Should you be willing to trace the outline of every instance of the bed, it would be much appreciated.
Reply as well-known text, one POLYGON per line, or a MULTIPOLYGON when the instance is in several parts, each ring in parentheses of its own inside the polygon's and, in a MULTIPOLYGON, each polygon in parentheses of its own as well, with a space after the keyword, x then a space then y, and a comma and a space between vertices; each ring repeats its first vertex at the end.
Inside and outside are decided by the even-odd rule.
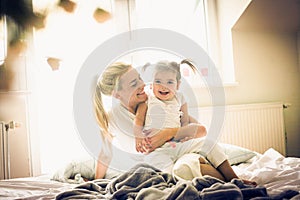
POLYGON ((90 171, 94 166, 88 162, 80 163, 80 168, 78 163, 67 166, 74 171, 67 173, 61 169, 54 175, 45 175, 36 177, 20 178, 5 180, 0 180, 0 199, 300 199, 300 158, 292 157, 285 157, 275 150, 271 148, 261 154, 234 145, 222 144, 232 166, 234 170, 240 178, 255 181, 259 184, 256 187, 243 184, 240 180, 233 180, 229 183, 225 183, 219 180, 209 176, 205 176, 194 179, 190 181, 176 181, 171 174, 161 172, 154 167, 146 164, 141 164, 136 166, 127 172, 115 177, 88 181, 83 181, 81 175, 89 176, 90 171), (77 167, 77 171, 73 170, 77 167))

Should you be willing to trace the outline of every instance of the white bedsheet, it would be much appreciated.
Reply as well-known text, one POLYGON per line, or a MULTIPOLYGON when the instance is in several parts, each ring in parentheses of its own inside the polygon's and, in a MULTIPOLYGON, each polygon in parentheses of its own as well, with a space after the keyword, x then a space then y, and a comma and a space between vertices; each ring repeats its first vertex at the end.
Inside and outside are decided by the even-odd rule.
POLYGON ((277 194, 285 190, 294 190, 300 192, 300 158, 292 157, 285 157, 275 150, 271 148, 264 153, 257 156, 251 160, 251 162, 241 164, 237 166, 233 166, 234 170, 240 178, 245 179, 256 181, 258 184, 266 187, 269 194, 277 194))
POLYGON ((33 200, 42 199, 44 200, 49 199, 55 199, 55 196, 61 192, 62 192, 75 187, 78 185, 65 183, 50 180, 50 176, 46 175, 46 176, 31 177, 25 178, 20 178, 5 180, 0 180, 0 199, 10 200, 12 199, 16 200, 17 199, 29 199, 33 200))

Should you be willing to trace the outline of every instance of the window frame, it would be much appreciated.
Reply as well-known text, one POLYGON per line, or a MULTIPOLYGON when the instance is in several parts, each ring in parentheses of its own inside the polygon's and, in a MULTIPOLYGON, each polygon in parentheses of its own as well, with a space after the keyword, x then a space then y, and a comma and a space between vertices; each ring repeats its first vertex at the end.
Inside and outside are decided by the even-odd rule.
MULTIPOLYGON (((235 74, 233 57, 232 44, 232 40, 225 42, 220 36, 220 29, 218 21, 218 12, 216 2, 213 0, 200 0, 197 2, 203 4, 205 24, 206 28, 205 32, 206 42, 204 49, 207 53, 209 57, 213 62, 214 66, 219 74, 224 86, 230 86, 230 87, 238 85, 236 81, 235 74), (231 44, 231 51, 223 51, 224 48, 228 49, 228 44, 231 44)), ((115 0, 115 6, 121 6, 123 10, 121 13, 117 14, 119 16, 123 16, 122 20, 117 22, 119 25, 122 24, 122 31, 131 31, 139 28, 137 24, 137 19, 136 0, 128 0, 124 1, 120 0, 115 0), (124 7, 127 7, 126 11, 125 12, 124 7), (124 28, 124 24, 126 24, 126 28, 124 28)), ((130 60, 134 65, 134 58, 131 58, 130 60)), ((208 70, 204 69, 204 73, 208 70)), ((210 66, 206 67, 209 68, 210 66)))

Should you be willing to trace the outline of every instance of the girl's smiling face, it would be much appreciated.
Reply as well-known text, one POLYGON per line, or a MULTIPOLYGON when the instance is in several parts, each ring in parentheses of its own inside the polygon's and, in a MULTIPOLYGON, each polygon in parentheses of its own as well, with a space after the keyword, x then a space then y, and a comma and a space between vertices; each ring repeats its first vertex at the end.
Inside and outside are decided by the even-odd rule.
POLYGON ((163 70, 165 71, 160 71, 155 74, 153 82, 153 92, 155 96, 159 99, 164 101, 173 99, 176 92, 177 89, 178 91, 179 83, 176 78, 176 72, 163 70))

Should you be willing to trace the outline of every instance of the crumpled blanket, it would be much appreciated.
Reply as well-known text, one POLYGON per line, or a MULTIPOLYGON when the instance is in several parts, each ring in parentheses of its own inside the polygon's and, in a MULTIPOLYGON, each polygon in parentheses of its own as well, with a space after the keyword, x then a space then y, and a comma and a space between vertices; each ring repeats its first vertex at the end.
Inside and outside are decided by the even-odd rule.
POLYGON ((206 176, 194 178, 192 181, 176 181, 171 174, 165 173, 152 166, 145 164, 138 164, 127 172, 113 179, 99 179, 87 182, 80 185, 71 190, 63 192, 57 195, 55 199, 116 199, 141 199, 145 200, 162 199, 219 199, 287 199, 291 199, 300 193, 293 191, 287 191, 277 196, 272 197, 268 195, 265 187, 245 185, 240 179, 234 179, 230 182, 226 183, 220 180, 210 176, 206 176))

